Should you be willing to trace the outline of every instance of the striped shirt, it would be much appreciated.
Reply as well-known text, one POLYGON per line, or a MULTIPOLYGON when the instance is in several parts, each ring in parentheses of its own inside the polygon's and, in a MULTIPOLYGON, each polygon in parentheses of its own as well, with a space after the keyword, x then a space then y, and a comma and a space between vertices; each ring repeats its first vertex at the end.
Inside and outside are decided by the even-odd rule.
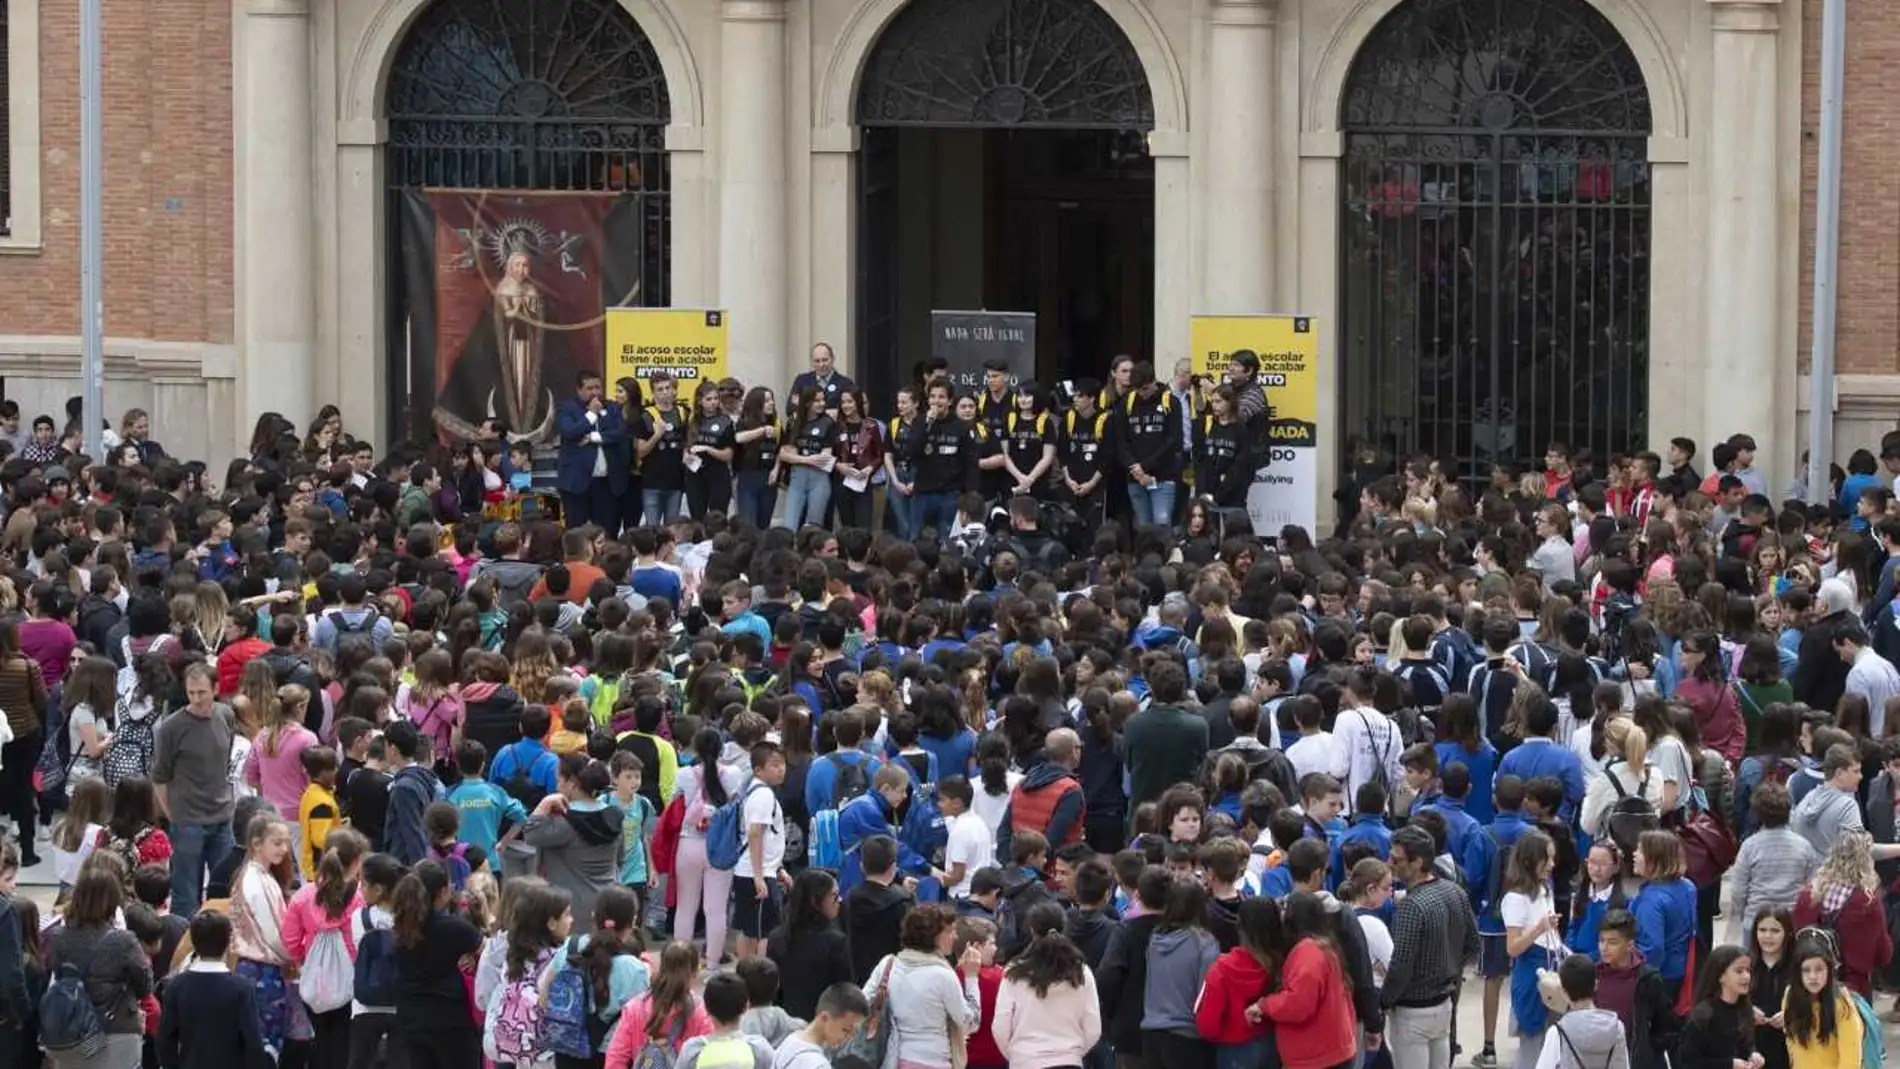
POLYGON ((1394 948, 1382 991, 1382 1002, 1388 1007, 1424 1007, 1438 1004, 1453 996, 1465 965, 1478 957, 1479 941, 1469 900, 1464 890, 1449 880, 1433 879, 1409 890, 1398 906, 1391 927, 1394 948))

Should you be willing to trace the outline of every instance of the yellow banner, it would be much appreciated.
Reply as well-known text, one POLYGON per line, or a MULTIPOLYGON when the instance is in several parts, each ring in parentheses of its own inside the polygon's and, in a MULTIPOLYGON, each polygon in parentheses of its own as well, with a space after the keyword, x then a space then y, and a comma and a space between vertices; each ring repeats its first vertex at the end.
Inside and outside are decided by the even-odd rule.
POLYGON ((624 376, 645 380, 662 371, 684 384, 680 397, 687 398, 700 380, 720 380, 728 376, 728 331, 726 314, 723 310, 617 307, 606 310, 605 377, 609 383, 624 376))
POLYGON ((1224 316, 1203 315, 1191 317, 1190 334, 1194 371, 1224 381, 1231 358, 1239 351, 1251 351, 1259 359, 1259 380, 1267 403, 1267 463, 1257 471, 1249 499, 1249 511, 1257 533, 1276 536, 1281 526, 1294 523, 1313 533, 1318 513, 1317 456, 1319 379, 1318 370, 1318 321, 1312 317, 1285 315, 1224 316))

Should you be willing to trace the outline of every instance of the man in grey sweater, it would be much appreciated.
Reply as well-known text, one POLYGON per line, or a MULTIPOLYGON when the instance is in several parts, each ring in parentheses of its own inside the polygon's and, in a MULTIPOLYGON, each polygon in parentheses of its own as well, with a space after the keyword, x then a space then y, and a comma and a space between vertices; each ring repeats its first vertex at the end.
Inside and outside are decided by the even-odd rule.
POLYGON ((1823 857, 1827 856, 1833 843, 1844 830, 1864 828, 1856 793, 1862 777, 1860 758, 1851 746, 1835 744, 1824 755, 1821 772, 1824 782, 1806 794, 1794 811, 1792 826, 1823 857))

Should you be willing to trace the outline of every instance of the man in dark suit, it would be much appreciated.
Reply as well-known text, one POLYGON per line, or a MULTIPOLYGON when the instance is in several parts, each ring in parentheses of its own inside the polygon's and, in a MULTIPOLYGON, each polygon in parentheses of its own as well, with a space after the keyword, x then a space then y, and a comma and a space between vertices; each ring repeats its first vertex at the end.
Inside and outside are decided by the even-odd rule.
POLYGON ((620 510, 619 499, 626 492, 630 463, 628 435, 620 406, 602 402, 602 378, 597 372, 583 371, 577 377, 577 395, 561 403, 556 420, 560 443, 557 478, 566 525, 572 529, 592 522, 602 527, 610 538, 618 533, 620 510))
POLYGON ((810 371, 800 373, 793 381, 791 392, 805 399, 814 390, 823 390, 826 397, 826 410, 835 420, 839 409, 839 398, 841 391, 856 389, 856 384, 847 376, 837 370, 834 351, 828 342, 819 342, 812 347, 810 359, 810 371))

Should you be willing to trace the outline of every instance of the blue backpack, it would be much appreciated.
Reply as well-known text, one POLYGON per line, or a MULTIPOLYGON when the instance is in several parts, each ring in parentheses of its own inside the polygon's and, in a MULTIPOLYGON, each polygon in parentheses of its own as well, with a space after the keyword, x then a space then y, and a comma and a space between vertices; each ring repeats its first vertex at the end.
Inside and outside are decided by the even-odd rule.
POLYGON ((106 1037, 100 1016, 85 986, 81 965, 70 961, 61 965, 39 1002, 40 1044, 48 1052, 90 1060, 104 1049, 106 1037))
POLYGON ((844 854, 838 827, 839 812, 836 808, 822 810, 813 816, 808 851, 808 862, 810 866, 836 872, 842 868, 844 854))
POLYGON ((1851 1001, 1859 1017, 1862 1029, 1862 1043, 1861 1064, 1864 1069, 1878 1069, 1886 1064, 1886 1052, 1882 1023, 1867 1000, 1856 991, 1843 987, 1841 989, 1851 1001))
POLYGON ((397 978, 394 935, 391 930, 376 927, 372 921, 369 907, 363 907, 360 916, 363 927, 363 935, 357 946, 357 955, 354 965, 353 999, 364 1006, 378 1008, 394 1007, 396 1000, 397 978))
POLYGON ((543 1046, 555 1054, 578 1059, 591 1059, 598 1050, 601 1036, 596 1033, 592 986, 585 972, 580 944, 581 935, 570 938, 567 950, 550 981, 543 1008, 543 1046))
POLYGON ((771 790, 770 785, 754 780, 742 789, 739 794, 717 808, 709 821, 706 833, 706 848, 708 864, 717 871, 730 871, 735 868, 746 847, 747 837, 743 811, 746 799, 757 789, 771 790))

